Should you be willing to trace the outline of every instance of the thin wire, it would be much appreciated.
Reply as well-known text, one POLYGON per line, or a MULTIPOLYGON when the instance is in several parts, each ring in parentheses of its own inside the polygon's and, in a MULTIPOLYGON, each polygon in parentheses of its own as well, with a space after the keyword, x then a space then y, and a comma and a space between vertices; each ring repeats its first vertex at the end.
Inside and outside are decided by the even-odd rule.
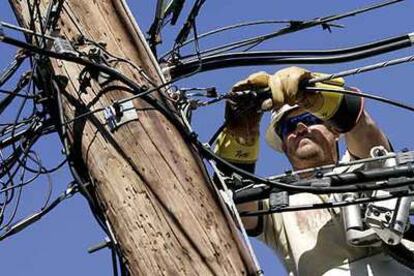
MULTIPOLYGON (((288 23, 292 21, 286 20, 257 20, 259 21, 244 22, 231 25, 220 28, 215 29, 205 33, 199 35, 198 38, 199 40, 215 34, 244 27, 251 26, 260 25, 275 24, 279 24, 288 23)), ((190 43, 194 41, 194 38, 187 40, 180 45, 180 48, 182 48, 190 43)), ((171 50, 161 56, 160 60, 164 59, 174 51, 172 50, 171 50)))
POLYGON ((362 67, 352 69, 332 74, 325 76, 314 78, 308 81, 309 84, 313 84, 319 82, 321 82, 337 78, 349 76, 358 74, 375 70, 380 69, 391 66, 398 65, 404 63, 413 62, 414 60, 414 55, 410 55, 412 56, 408 56, 401 58, 391 60, 370 65, 362 67))
POLYGON ((36 99, 39 97, 33 96, 19 94, 19 92, 13 91, 8 90, 0 89, 0 93, 2 94, 11 95, 18 97, 30 99, 36 99))
MULTIPOLYGON (((254 44, 258 42, 262 42, 269 39, 286 34, 295 32, 334 21, 359 14, 363 13, 389 5, 404 1, 405 0, 396 0, 392 1, 387 1, 369 6, 338 15, 327 16, 306 21, 301 21, 296 25, 290 26, 268 34, 259 36, 230 43, 220 46, 208 49, 200 53, 204 56, 208 53, 210 55, 214 55, 229 51, 252 44, 254 44)), ((190 55, 186 57, 192 57, 190 55)))

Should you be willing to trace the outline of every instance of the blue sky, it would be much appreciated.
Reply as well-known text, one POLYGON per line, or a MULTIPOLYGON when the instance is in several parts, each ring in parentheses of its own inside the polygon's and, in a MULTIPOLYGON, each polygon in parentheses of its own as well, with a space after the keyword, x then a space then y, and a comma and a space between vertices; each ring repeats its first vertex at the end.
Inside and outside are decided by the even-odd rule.
MULTIPOLYGON (((17 235, 1 242, 0 259, 1 275, 21 276, 26 275, 97 275, 101 276, 112 275, 110 256, 108 249, 90 255, 86 252, 88 247, 102 241, 105 236, 94 221, 85 202, 79 194, 62 204, 40 221, 17 235)), ((334 29, 332 34, 318 27, 277 38, 263 44, 256 50, 331 49, 337 47, 347 47, 407 33, 414 32, 414 24, 412 20, 413 1, 407 1, 376 11, 342 20, 336 23, 345 25, 346 29, 334 29)), ((315 0, 311 1, 296 0, 284 1, 260 0, 255 1, 225 0, 207 0, 197 20, 198 32, 202 33, 215 28, 245 21, 260 20, 303 20, 337 13, 377 2, 356 0, 340 1, 315 0)), ((412 63, 346 78, 348 85, 355 86, 366 92, 414 104, 413 93, 413 82, 414 68, 412 63)), ((412 149, 412 123, 413 113, 371 101, 367 101, 366 107, 377 123, 387 134, 396 149, 408 148, 412 149)), ((178 85, 182 87, 203 87, 216 86, 220 92, 228 91, 234 83, 251 73, 263 70, 273 73, 284 66, 257 66, 250 67, 225 69, 203 73, 182 81, 178 85)), ((206 141, 223 121, 223 104, 217 105, 195 111, 193 122, 202 140, 206 141)), ((274 152, 262 141, 260 157, 256 172, 261 175, 274 175, 291 168, 283 156, 274 152)), ((329 73, 412 54, 411 48, 357 62, 317 66, 305 66, 310 70, 329 73)), ((223 34, 201 41, 201 47, 206 48, 245 37, 261 34, 274 29, 278 26, 248 28, 223 34)), ((43 138, 35 147, 41 154, 42 160, 48 165, 52 165, 62 158, 61 146, 54 136, 43 138)), ((22 195, 22 216, 38 209, 47 187, 41 181, 36 183, 22 195)), ((266 275, 284 275, 275 254, 254 240, 255 249, 266 275)), ((154 1, 140 1, 130 0, 131 8, 143 30, 147 30, 154 12, 154 1)), ((58 195, 71 179, 65 169, 53 176, 54 186, 54 195, 58 195)), ((164 43, 159 49, 160 54, 168 49, 177 32, 178 27, 166 27, 162 34, 164 43)), ((0 44, 0 64, 3 68, 14 54, 15 48, 0 44)), ((11 11, 6 3, 0 11, 0 20, 8 22, 14 22, 11 11)), ((182 23, 191 4, 189 0, 178 23, 182 23)), ((269 119, 266 115, 262 123, 262 133, 269 119)), ((193 50, 191 44, 188 49, 193 50)))

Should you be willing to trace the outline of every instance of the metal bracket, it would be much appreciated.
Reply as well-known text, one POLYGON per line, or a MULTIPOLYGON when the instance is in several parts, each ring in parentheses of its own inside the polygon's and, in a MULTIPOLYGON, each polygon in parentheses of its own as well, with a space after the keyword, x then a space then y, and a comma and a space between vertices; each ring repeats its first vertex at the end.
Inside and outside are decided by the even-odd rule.
MULTIPOLYGON (((376 232, 379 237, 386 243, 392 245, 398 244, 401 240, 403 235, 407 228, 409 221, 409 211, 412 200, 412 197, 403 197, 401 198, 391 199, 377 202, 369 203, 367 207, 365 218, 367 225, 376 232)), ((388 195, 390 192, 384 191, 378 191, 377 193, 388 195)))
POLYGON ((88 248, 88 253, 91 254, 96 252, 100 250, 105 248, 110 247, 113 245, 109 237, 105 237, 104 241, 100 243, 95 245, 88 248))
POLYGON ((122 125, 128 122, 138 119, 138 115, 132 101, 128 101, 123 103, 117 104, 119 103, 114 103, 113 105, 105 108, 104 111, 105 118, 111 132, 113 132, 122 125))

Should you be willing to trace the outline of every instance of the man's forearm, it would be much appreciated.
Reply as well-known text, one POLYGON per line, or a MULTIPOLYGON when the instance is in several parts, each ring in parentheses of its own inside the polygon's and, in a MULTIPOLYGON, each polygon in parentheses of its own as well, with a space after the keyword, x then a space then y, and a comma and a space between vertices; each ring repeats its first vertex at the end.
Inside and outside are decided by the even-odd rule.
POLYGON ((387 138, 384 134, 378 127, 366 110, 364 110, 361 115, 357 123, 352 130, 346 133, 345 136, 346 141, 349 152, 353 155, 360 158, 366 158, 370 156, 370 149, 375 146, 384 146, 387 150, 391 150, 391 148, 387 138))

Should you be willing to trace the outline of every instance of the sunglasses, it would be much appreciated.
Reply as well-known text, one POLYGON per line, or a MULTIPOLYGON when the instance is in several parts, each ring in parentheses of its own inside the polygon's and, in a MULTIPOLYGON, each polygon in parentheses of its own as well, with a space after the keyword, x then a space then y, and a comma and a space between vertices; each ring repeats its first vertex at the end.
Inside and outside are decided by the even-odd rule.
POLYGON ((287 136, 295 130, 298 124, 298 123, 302 123, 309 127, 310 126, 318 124, 323 124, 323 121, 309 112, 306 112, 292 117, 286 118, 282 118, 282 119, 276 128, 275 127, 276 134, 284 140, 287 136))

